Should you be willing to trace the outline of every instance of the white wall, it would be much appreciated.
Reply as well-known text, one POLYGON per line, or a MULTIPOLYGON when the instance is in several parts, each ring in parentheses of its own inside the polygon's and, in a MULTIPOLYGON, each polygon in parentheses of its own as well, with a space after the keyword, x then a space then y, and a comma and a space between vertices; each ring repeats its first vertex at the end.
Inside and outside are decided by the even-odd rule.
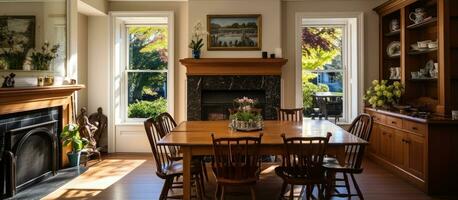
MULTIPOLYGON (((78 83, 83 84, 87 86, 88 78, 88 28, 88 17, 82 14, 78 14, 78 36, 77 34, 78 48, 77 50, 78 54, 78 83)), ((78 92, 78 108, 84 107, 88 107, 88 89, 84 89, 78 92)))
MULTIPOLYGON (((206 44, 202 49, 202 57, 250 57, 261 58, 261 51, 265 51, 273 53, 275 48, 281 48, 281 37, 283 32, 281 28, 281 0, 189 0, 189 11, 188 15, 189 29, 192 29, 193 25, 200 21, 206 28, 207 15, 216 14, 262 14, 262 50, 260 51, 207 51, 206 44)), ((188 55, 191 56, 191 51, 188 49, 188 55)), ((189 30, 189 37, 192 33, 189 30)))

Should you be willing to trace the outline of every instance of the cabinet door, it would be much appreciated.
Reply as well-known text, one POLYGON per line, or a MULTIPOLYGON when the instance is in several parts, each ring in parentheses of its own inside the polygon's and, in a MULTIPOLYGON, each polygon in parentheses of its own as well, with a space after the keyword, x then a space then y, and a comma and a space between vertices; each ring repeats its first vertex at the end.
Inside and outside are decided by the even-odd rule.
POLYGON ((380 125, 374 122, 372 130, 370 137, 369 151, 374 154, 379 154, 380 148, 380 125))
POLYGON ((392 138, 393 146, 393 157, 392 162, 396 165, 400 167, 404 168, 408 159, 407 156, 408 147, 406 142, 407 137, 407 133, 399 130, 395 130, 392 138))
POLYGON ((394 129, 384 126, 380 126, 380 152, 379 154, 380 156, 388 161, 391 161, 393 156, 393 144, 392 139, 394 131, 394 129))
POLYGON ((424 179, 425 167, 425 141, 424 137, 413 134, 409 134, 408 138, 406 142, 408 147, 408 164, 407 162, 408 169, 411 173, 420 178, 424 179))

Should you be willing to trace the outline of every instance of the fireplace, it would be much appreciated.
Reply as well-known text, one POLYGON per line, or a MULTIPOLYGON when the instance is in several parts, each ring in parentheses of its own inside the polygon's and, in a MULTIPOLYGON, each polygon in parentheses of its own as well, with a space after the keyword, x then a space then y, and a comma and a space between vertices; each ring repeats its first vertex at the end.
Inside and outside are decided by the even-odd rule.
POLYGON ((262 110, 263 118, 269 120, 276 119, 276 108, 280 106, 280 87, 281 77, 272 75, 263 75, 257 76, 253 75, 245 76, 187 76, 187 90, 188 96, 187 100, 188 104, 187 109, 188 120, 211 120, 228 119, 228 108, 233 108, 233 100, 244 96, 257 99, 259 102, 259 106, 262 110))
POLYGON ((61 130, 61 108, 57 107, 49 108, 10 114, 0 116, 1 141, 4 141, 1 146, 2 155, 1 162, 1 190, 2 196, 11 196, 33 184, 41 181, 52 175, 56 174, 60 160, 59 139, 58 134, 61 130))
POLYGON ((237 98, 246 97, 258 100, 257 108, 262 108, 262 114, 265 119, 265 113, 266 95, 264 90, 203 90, 201 98, 202 120, 225 120, 229 119, 229 109, 233 108, 234 106, 233 100, 237 98))

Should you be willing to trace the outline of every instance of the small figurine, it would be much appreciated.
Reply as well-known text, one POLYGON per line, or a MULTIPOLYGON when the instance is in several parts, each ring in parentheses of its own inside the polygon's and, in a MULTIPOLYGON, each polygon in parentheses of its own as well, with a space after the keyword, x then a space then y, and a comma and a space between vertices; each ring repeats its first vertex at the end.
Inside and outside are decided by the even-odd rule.
POLYGON ((10 88, 14 87, 15 82, 14 77, 17 75, 13 73, 9 74, 11 75, 4 77, 6 76, 3 76, 4 80, 3 85, 2 83, 2 88, 10 88))

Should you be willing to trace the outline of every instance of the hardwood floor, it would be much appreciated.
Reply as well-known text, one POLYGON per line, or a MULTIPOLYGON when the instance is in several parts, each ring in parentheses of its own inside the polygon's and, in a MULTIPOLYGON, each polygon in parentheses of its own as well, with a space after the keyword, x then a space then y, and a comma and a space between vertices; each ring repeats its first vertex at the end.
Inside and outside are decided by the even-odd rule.
MULTIPOLYGON (((154 164, 150 154, 111 154, 104 157, 104 161, 89 168, 85 173, 62 188, 49 195, 45 199, 82 199, 121 200, 134 199, 138 200, 149 199, 158 199, 162 186, 163 181, 155 175, 154 164)), ((364 164, 365 170, 363 174, 356 177, 366 199, 371 200, 388 200, 419 200, 440 199, 430 197, 406 182, 378 166, 369 160, 366 160, 364 164)), ((277 178, 273 170, 275 168, 266 166, 256 187, 256 191, 257 199, 278 199, 281 183, 281 179, 277 178)), ((228 188, 228 195, 226 199, 249 199, 249 188, 228 188), (229 194, 235 191, 240 194, 232 196, 229 194)), ((213 199, 214 185, 213 177, 210 175, 211 181, 206 187, 207 199, 213 199)), ((180 193, 182 191, 176 190, 172 192, 180 193)), ((294 192, 299 192, 299 187, 294 192)))

